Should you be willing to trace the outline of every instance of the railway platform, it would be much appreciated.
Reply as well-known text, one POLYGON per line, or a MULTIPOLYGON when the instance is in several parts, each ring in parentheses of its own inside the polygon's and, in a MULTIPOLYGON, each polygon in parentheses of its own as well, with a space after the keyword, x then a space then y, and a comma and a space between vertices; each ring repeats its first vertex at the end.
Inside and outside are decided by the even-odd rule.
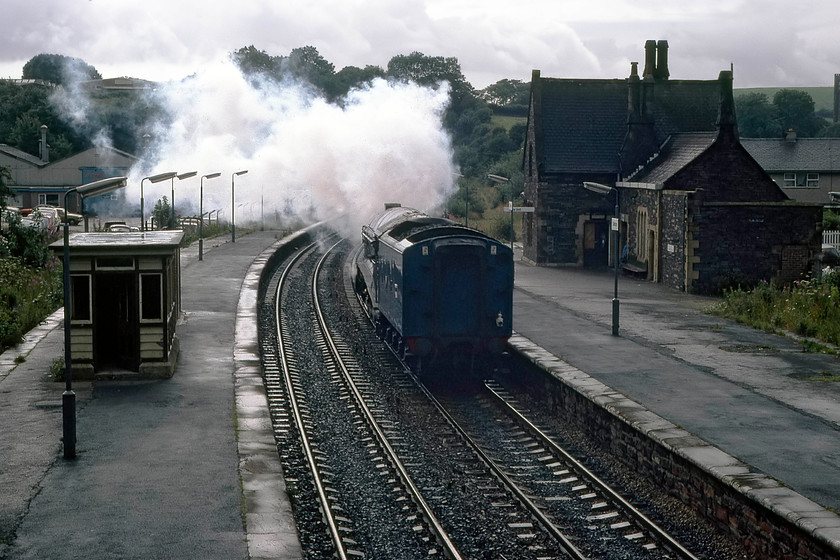
POLYGON ((199 261, 195 245, 181 251, 183 315, 178 327, 181 349, 177 372, 168 380, 133 381, 129 373, 112 372, 122 379, 72 383, 77 396, 77 457, 72 460, 63 460, 59 444, 62 433, 61 397, 65 384, 48 380, 49 365, 63 358, 62 310, 29 335, 25 343, 2 354, 0 364, 0 558, 23 559, 129 558, 294 559, 302 557, 285 488, 266 410, 256 348, 256 292, 261 256, 275 245, 277 232, 258 232, 237 237, 235 245, 226 238, 206 239, 203 261, 199 261))
POLYGON ((840 518, 826 510, 840 511, 840 388, 837 382, 840 360, 837 354, 808 352, 796 336, 769 334, 704 312, 720 299, 682 293, 663 286, 622 276, 619 280, 619 336, 612 336, 612 303, 615 282, 612 270, 534 267, 517 260, 514 297, 514 328, 524 351, 543 355, 545 364, 553 360, 595 401, 607 403, 626 398, 641 420, 636 423, 640 431, 679 441, 674 433, 690 433, 681 452, 790 520, 840 549, 840 518), (696 437, 711 445, 702 449, 696 437))

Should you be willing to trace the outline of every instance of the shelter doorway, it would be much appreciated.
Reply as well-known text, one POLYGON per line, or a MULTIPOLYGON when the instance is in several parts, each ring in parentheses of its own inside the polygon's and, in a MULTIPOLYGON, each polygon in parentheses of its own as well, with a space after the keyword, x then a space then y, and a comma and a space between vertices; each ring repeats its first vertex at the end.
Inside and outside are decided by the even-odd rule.
POLYGON ((132 273, 101 273, 96 275, 94 317, 94 367, 97 372, 106 371, 110 369, 139 370, 138 318, 136 276, 132 273))

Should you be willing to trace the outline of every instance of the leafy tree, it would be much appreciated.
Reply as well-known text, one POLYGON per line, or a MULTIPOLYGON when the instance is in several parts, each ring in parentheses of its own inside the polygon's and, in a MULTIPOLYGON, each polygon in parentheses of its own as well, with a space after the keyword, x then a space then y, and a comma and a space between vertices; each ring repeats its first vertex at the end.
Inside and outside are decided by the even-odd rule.
POLYGON ((329 97, 334 96, 334 89, 332 79, 335 73, 334 65, 323 58, 315 47, 307 46, 292 50, 288 58, 284 61, 283 70, 298 79, 310 83, 329 97))
POLYGON ((39 85, 21 85, 0 81, 0 140, 23 151, 36 156, 40 154, 41 125, 46 125, 49 130, 48 140, 50 148, 50 156, 51 160, 60 159, 83 149, 89 145, 86 138, 76 132, 60 116, 50 102, 50 95, 55 91, 51 87, 39 85))
POLYGON ((92 66, 80 59, 57 54, 39 54, 32 58, 24 65, 22 78, 27 79, 39 79, 48 81, 58 85, 68 85, 75 82, 97 79, 101 79, 99 72, 92 66))
POLYGON ((810 94, 801 90, 783 89, 774 93, 773 104, 777 109, 783 130, 793 129, 800 137, 813 137, 825 125, 815 114, 815 104, 810 94))
POLYGON ((778 113, 778 109, 775 105, 771 105, 768 97, 765 93, 753 92, 737 96, 735 102, 739 133, 742 138, 777 138, 782 136, 783 130, 778 113))
POLYGON ((281 57, 276 57, 269 55, 264 51, 258 50, 252 45, 241 48, 231 54, 231 58, 237 65, 244 75, 248 75, 261 74, 261 75, 278 77, 281 57))
POLYGON ((165 227, 169 229, 174 228, 173 218, 169 202, 166 196, 164 196, 157 201, 152 212, 152 215, 156 229, 162 229, 165 227))
POLYGON ((505 114, 522 116, 527 115, 528 108, 530 100, 530 84, 519 80, 503 79, 479 91, 478 96, 488 103, 497 114, 505 114))
POLYGON ((353 66, 349 66, 345 67, 336 73, 333 78, 334 83, 333 90, 337 96, 345 96, 351 89, 358 88, 370 83, 377 78, 385 78, 385 72, 381 67, 372 65, 367 65, 364 69, 353 66))
POLYGON ((829 138, 836 138, 840 137, 840 123, 835 123, 825 127, 821 129, 817 135, 818 137, 829 138))
MULTIPOLYGON (((12 197, 12 192, 8 185, 8 181, 12 178, 7 168, 0 167, 0 210, 4 209, 7 205, 7 199, 12 197)), ((2 216, 0 216, 0 224, 2 221, 2 216)))

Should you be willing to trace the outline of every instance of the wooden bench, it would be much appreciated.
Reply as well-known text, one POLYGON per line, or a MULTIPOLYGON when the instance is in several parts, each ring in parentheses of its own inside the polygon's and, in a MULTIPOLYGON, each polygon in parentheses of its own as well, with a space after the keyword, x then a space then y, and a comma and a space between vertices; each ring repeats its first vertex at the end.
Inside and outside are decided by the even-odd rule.
POLYGON ((622 268, 625 274, 635 277, 646 278, 647 276, 647 263, 639 262, 634 259, 630 259, 622 264, 622 268))

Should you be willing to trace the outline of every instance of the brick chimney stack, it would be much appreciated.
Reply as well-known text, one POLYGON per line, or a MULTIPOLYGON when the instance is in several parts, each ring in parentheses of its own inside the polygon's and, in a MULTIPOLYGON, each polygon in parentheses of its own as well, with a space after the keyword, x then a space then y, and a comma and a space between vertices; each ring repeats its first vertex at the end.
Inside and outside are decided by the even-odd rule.
POLYGON ((669 78, 668 59, 668 40, 659 40, 656 47, 657 53, 656 67, 654 73, 654 77, 657 79, 662 79, 666 80, 669 78))

